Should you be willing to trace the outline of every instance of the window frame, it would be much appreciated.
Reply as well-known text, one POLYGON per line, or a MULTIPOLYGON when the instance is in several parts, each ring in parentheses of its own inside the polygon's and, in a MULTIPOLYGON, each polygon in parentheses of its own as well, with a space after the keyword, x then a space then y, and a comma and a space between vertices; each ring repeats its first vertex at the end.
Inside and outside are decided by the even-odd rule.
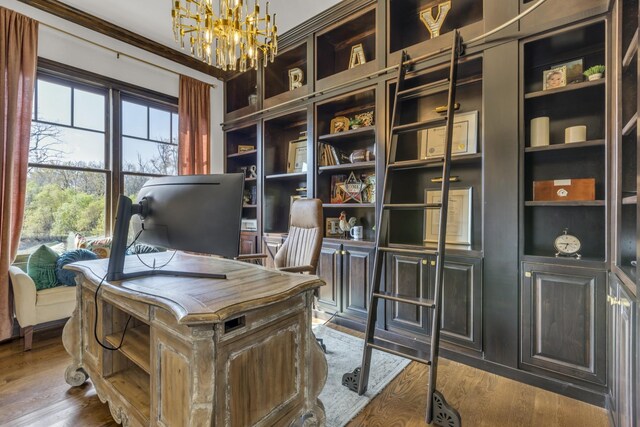
MULTIPOLYGON (((28 167, 103 173, 105 177, 105 236, 111 235, 119 196, 123 192, 125 175, 132 175, 150 177, 158 177, 164 175, 123 171, 122 101, 130 99, 143 104, 148 108, 156 108, 174 113, 178 113, 178 98, 113 79, 43 58, 39 57, 36 78, 34 99, 37 100, 38 80, 42 80, 56 84, 61 84, 73 88, 77 88, 81 90, 105 95, 104 164, 103 169, 29 162, 28 167)), ((74 95, 71 99, 71 125, 62 124, 37 120, 37 102, 34 102, 32 116, 36 122, 85 131, 102 133, 93 129, 88 129, 80 127, 74 127, 74 95)), ((155 143, 163 143, 159 141, 149 140, 155 143)), ((176 166, 176 174, 179 168, 178 162, 176 166)))

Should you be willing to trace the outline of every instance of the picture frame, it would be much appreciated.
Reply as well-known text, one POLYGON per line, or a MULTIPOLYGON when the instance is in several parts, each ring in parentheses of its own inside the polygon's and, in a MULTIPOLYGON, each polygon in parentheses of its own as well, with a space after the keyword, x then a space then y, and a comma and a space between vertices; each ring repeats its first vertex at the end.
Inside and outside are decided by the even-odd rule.
MULTIPOLYGON (((457 156, 477 153, 478 125, 478 110, 454 115, 453 143, 452 148, 452 156, 457 156)), ((427 159, 440 158, 444 156, 445 141, 446 135, 446 126, 441 126, 421 131, 421 136, 419 151, 420 159, 427 159)))
POLYGON ((238 145, 237 152, 238 153, 242 153, 255 150, 255 146, 251 145, 238 145))
POLYGON ((565 87, 567 84, 567 69, 566 65, 562 65, 564 66, 543 71, 543 91, 565 87))
POLYGON ((325 218, 325 237, 342 237, 344 233, 342 231, 339 226, 340 219, 336 217, 337 218, 325 218))
MULTIPOLYGON (((471 234, 472 230, 472 187, 466 187, 464 188, 451 188, 449 192, 449 204, 447 222, 447 232, 445 244, 469 246, 473 243, 471 234)), ((426 211, 425 220, 425 230, 424 243, 437 243, 439 228, 439 215, 440 211, 436 209, 430 209, 426 211)), ((432 189, 425 189, 425 203, 441 203, 440 190, 432 189)))
POLYGON ((566 67, 566 84, 570 84, 577 83, 584 81, 584 77, 583 73, 584 69, 584 62, 582 58, 554 65, 551 66, 551 69, 555 69, 563 67, 566 67))
POLYGON ((338 133, 343 132, 349 130, 350 122, 349 118, 342 116, 337 116, 331 120, 330 125, 330 134, 338 133))
POLYGON ((307 143, 306 139, 304 140, 298 140, 289 142, 289 145, 287 161, 287 173, 298 173, 307 171, 307 143))

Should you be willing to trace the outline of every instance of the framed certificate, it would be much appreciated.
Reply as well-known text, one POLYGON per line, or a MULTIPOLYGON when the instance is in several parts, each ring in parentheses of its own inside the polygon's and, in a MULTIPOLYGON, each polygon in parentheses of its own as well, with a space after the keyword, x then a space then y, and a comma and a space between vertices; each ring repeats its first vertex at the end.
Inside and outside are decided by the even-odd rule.
MULTIPOLYGON (((449 194, 449 198, 447 222, 447 231, 445 243, 459 245, 471 246, 471 221, 472 199, 472 187, 460 188, 450 189, 449 194)), ((436 243, 438 239, 440 209, 428 209, 426 213, 425 233, 424 240, 425 243, 436 243)), ((441 203, 441 190, 425 190, 425 195, 426 203, 441 203)))
POLYGON ((289 148, 287 162, 287 173, 303 172, 307 172, 307 139, 294 141, 289 142, 289 148))
MULTIPOLYGON (((466 112, 468 113, 455 114, 454 119, 452 149, 452 156, 477 153, 478 117, 478 111, 466 112)), ((440 158, 444 156, 444 150, 446 135, 446 126, 431 128, 421 132, 422 136, 419 149, 420 155, 420 159, 425 159, 440 158)))

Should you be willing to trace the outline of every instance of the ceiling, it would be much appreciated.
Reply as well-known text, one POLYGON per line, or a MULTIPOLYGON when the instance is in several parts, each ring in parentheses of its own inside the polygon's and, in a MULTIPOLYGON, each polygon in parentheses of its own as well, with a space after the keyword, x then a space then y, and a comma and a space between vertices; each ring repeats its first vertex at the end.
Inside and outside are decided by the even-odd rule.
MULTIPOLYGON (((172 0, 79 0, 60 0, 64 3, 169 47, 177 48, 172 32, 170 11, 172 6, 172 0)), ((270 0, 269 13, 278 15, 276 20, 279 34, 281 34, 341 1, 339 0, 270 0)), ((260 0, 261 12, 265 10, 265 0, 260 0)))

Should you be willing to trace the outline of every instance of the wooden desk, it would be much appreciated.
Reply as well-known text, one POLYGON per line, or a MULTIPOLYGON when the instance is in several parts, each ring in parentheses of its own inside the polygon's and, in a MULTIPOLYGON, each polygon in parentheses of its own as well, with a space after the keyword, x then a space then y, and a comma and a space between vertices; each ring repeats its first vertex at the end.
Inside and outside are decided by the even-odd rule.
MULTIPOLYGON (((132 316, 120 351, 105 350, 94 340, 94 297, 97 286, 106 273, 107 259, 73 264, 70 268, 78 272, 77 305, 63 332, 63 344, 74 360, 64 374, 71 386, 80 386, 90 377, 101 401, 108 402, 114 420, 126 426, 279 426, 324 424, 324 408, 318 397, 326 380, 327 364, 311 330, 311 307, 314 289, 324 284, 317 276, 282 273, 246 263, 182 254, 178 253, 165 269, 170 270, 226 273, 228 278, 224 280, 163 276, 153 276, 112 283, 105 282, 99 292, 97 333, 102 342, 117 346, 127 319, 132 316)), ((142 256, 148 264, 155 258, 158 266, 171 254, 149 254, 142 256)), ((142 268, 136 257, 127 257, 125 271, 142 268)))

